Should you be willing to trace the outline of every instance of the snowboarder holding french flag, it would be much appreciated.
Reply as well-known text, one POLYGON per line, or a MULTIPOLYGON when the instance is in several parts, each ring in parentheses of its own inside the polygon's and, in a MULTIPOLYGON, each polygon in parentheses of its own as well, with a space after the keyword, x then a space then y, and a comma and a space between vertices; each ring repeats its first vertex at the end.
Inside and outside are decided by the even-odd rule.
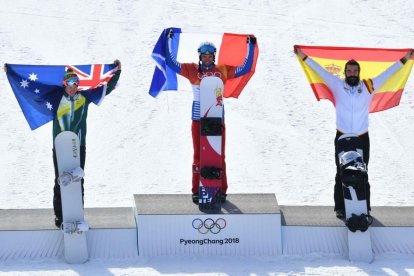
MULTIPOLYGON (((198 64, 194 63, 179 63, 174 57, 172 51, 171 42, 174 38, 174 33, 172 28, 167 32, 166 57, 165 63, 175 72, 188 79, 191 83, 194 97, 192 107, 192 135, 194 152, 192 170, 192 199, 194 203, 198 203, 199 201, 200 143, 200 82, 205 77, 213 76, 218 77, 225 83, 229 79, 240 77, 250 72, 253 63, 256 38, 253 36, 247 36, 247 51, 245 61, 239 66, 232 66, 224 64, 215 64, 215 59, 217 50, 213 43, 209 42, 202 42, 198 48, 199 61, 198 64)), ((222 131, 222 179, 221 196, 220 201, 224 204, 227 194, 227 183, 225 157, 225 125, 223 122, 222 131)))

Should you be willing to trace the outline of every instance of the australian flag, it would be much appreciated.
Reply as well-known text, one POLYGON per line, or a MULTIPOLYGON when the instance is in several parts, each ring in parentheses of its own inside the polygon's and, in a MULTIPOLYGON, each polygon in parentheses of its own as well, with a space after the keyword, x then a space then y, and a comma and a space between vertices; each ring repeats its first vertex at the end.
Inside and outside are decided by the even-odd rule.
POLYGON ((115 73, 115 65, 109 64, 75 65, 76 66, 66 65, 56 65, 52 66, 36 65, 27 65, 7 64, 7 77, 18 102, 31 129, 33 130, 45 124, 54 119, 56 111, 63 96, 64 91, 63 84, 63 77, 67 69, 72 69, 78 76, 80 81, 79 86, 80 93, 90 101, 98 105, 104 97, 106 92, 106 85, 115 73))

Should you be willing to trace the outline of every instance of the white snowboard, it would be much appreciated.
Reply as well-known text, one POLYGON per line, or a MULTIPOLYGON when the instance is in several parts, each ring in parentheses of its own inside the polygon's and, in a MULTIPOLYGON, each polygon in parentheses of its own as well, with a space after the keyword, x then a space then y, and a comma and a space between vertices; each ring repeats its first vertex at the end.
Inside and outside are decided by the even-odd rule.
MULTIPOLYGON (((350 261, 359 261, 371 263, 373 261, 374 257, 372 249, 371 237, 369 227, 365 232, 357 231, 353 232, 348 229, 347 233, 348 239, 348 255, 350 261)), ((368 214, 366 199, 358 200, 357 193, 353 187, 343 187, 344 193, 344 198, 346 219, 350 218, 354 214, 359 215, 364 214, 368 214), (346 198, 345 191, 348 190, 351 198, 346 198)), ((338 154, 339 160, 343 154, 347 151, 354 151, 358 152, 363 157, 362 147, 360 148, 347 148, 342 151, 338 154)), ((338 139, 359 139, 354 135, 344 134, 338 139)))
MULTIPOLYGON (((371 241, 370 229, 369 228, 364 232, 359 231, 351 232, 348 228, 348 255, 350 261, 361 261, 371 263, 374 258, 371 241)), ((345 206, 346 218, 351 217, 353 213, 359 215, 362 213, 367 213, 366 200, 358 200, 354 187, 349 187, 350 192, 351 194, 352 200, 345 199, 345 206)))
POLYGON ((80 168, 80 145, 78 136, 73 132, 69 131, 65 131, 56 136, 55 142, 55 147, 58 166, 59 175, 62 179, 60 187, 61 191, 62 206, 63 220, 62 229, 64 236, 64 252, 65 258, 68 263, 84 263, 89 259, 88 252, 86 232, 89 227, 84 220, 84 215, 82 199, 81 177, 68 182, 67 174, 80 168))
POLYGON ((222 80, 217 77, 212 76, 210 77, 205 77, 201 80, 200 87, 200 120, 201 125, 200 138, 200 171, 199 194, 199 208, 202 212, 213 213, 219 212, 221 208, 221 203, 219 197, 222 184, 222 179, 209 179, 203 177, 203 169, 211 167, 222 169, 222 134, 204 133, 203 120, 214 120, 218 123, 220 130, 223 122, 223 98, 224 86, 222 80))

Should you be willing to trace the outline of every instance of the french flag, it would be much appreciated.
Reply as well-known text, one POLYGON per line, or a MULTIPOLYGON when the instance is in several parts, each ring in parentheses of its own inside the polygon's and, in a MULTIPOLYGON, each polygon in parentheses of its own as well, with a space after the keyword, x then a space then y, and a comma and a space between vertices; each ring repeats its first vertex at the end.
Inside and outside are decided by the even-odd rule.
MULTIPOLYGON (((216 58, 216 64, 224 64, 234 66, 240 66, 244 61, 246 57, 246 41, 248 34, 218 33, 199 32, 193 31, 184 31, 180 28, 168 28, 163 30, 153 50, 152 55, 156 65, 149 93, 152 97, 157 97, 160 92, 169 90, 192 91, 191 83, 185 78, 177 74, 165 64, 167 33, 170 29, 174 29, 174 38, 172 41, 172 46, 173 54, 179 63, 198 63, 199 58, 197 51, 200 43, 207 41, 214 43, 217 49, 216 58)), ((249 73, 238 78, 227 80, 224 90, 224 97, 232 97, 237 98, 253 74, 254 74, 259 50, 256 42, 253 64, 249 73)))

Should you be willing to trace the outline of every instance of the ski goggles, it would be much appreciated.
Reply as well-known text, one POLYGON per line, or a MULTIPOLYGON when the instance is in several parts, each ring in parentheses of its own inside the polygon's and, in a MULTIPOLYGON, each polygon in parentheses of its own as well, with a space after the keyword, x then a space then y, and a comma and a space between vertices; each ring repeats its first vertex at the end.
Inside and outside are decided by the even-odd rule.
POLYGON ((64 85, 67 86, 72 86, 74 85, 79 86, 79 78, 77 77, 72 77, 74 78, 70 78, 64 81, 64 85))
POLYGON ((198 50, 199 54, 213 54, 213 56, 216 52, 216 48, 214 46, 210 45, 205 45, 201 46, 198 50))

